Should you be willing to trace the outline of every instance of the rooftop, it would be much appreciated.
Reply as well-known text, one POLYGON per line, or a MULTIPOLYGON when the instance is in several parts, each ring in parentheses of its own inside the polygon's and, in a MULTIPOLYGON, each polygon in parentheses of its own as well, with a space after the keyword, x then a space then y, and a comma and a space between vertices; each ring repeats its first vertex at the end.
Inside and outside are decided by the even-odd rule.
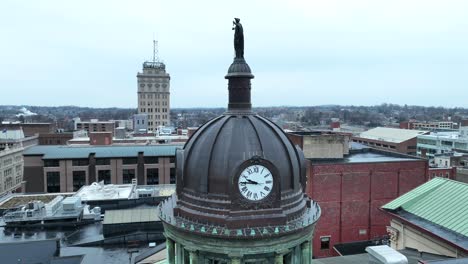
POLYGON ((433 132, 423 135, 419 136, 422 138, 433 139, 454 139, 452 140, 461 139, 468 139, 465 137, 461 136, 459 131, 452 131, 448 132, 444 131, 445 132, 433 132))
POLYGON ((380 127, 376 127, 378 128, 371 129, 367 131, 360 133, 358 137, 363 138, 374 140, 379 140, 388 142, 399 143, 406 141, 421 135, 429 133, 428 131, 414 130, 402 129, 394 128, 380 127))
POLYGON ((50 194, 12 194, 8 196, 2 197, 0 200, 0 210, 4 209, 8 209, 15 208, 21 205, 24 205, 32 201, 40 201, 44 203, 48 203, 54 199, 58 196, 63 196, 65 197, 73 195, 73 193, 52 193, 50 194))
POLYGON ((435 178, 430 181, 386 204, 382 208, 398 215, 402 218, 415 225, 419 226, 444 239, 467 250, 468 250, 468 202, 468 184, 443 178, 435 178))
POLYGON ((148 185, 119 184, 117 185, 111 184, 103 185, 100 183, 93 183, 89 185, 82 186, 74 196, 80 197, 84 201, 99 201, 121 199, 131 199, 138 198, 138 192, 149 192, 158 197, 161 196, 168 196, 172 195, 175 191, 175 184, 148 185))
POLYGON ((48 263, 75 264, 82 263, 83 255, 68 256, 66 257, 60 256, 60 245, 58 239, 47 239, 45 240, 26 241, 16 242, 0 243, 0 258, 3 263, 48 263))
POLYGON ((152 207, 149 208, 136 208, 132 209, 114 210, 106 210, 103 225, 110 224, 124 224, 135 223, 154 222, 159 221, 157 214, 157 210, 152 207))
POLYGON ((106 146, 47 146, 42 145, 38 146, 33 146, 29 148, 24 152, 23 156, 32 156, 43 155, 43 159, 65 159, 84 158, 88 158, 91 153, 94 153, 96 158, 108 158, 131 157, 137 157, 139 152, 143 152, 145 156, 156 156, 160 157, 169 156, 175 156, 176 149, 182 147, 182 145, 147 145, 125 146, 106 145, 106 146))
MULTIPOLYGON (((369 254, 365 253, 361 254, 343 256, 315 259, 314 260, 314 264, 356 264, 369 263, 369 254)), ((420 264, 419 260, 425 261, 424 263, 435 261, 445 261, 449 259, 447 257, 435 255, 427 253, 419 252, 415 250, 409 249, 398 250, 402 254, 408 258, 408 264, 420 264)), ((452 263, 450 262, 439 262, 442 263, 452 263)))
POLYGON ((328 164, 345 163, 370 163, 389 162, 393 162, 412 161, 421 160, 420 158, 408 155, 392 152, 384 151, 362 146, 356 144, 352 144, 352 147, 349 154, 342 159, 312 159, 313 164, 328 164))

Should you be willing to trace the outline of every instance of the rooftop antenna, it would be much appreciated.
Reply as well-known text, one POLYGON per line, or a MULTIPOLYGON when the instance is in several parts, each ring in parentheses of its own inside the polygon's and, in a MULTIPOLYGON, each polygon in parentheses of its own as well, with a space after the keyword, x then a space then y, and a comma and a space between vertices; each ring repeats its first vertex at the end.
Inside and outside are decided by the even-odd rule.
POLYGON ((153 34, 153 64, 156 64, 154 63, 159 62, 158 45, 158 41, 156 41, 154 37, 154 32, 153 34))

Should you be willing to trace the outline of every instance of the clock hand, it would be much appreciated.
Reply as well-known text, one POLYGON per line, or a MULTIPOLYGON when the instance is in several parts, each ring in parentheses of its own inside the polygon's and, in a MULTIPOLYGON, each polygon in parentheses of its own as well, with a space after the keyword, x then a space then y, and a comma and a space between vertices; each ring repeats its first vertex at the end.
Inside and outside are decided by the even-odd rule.
POLYGON ((247 180, 248 182, 252 184, 260 184, 258 182, 248 179, 247 180))

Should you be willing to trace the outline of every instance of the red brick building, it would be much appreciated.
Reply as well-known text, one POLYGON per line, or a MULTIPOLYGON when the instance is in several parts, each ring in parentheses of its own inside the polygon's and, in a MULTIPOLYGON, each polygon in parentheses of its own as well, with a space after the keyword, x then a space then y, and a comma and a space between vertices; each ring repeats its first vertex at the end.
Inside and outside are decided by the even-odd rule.
POLYGON ((310 164, 307 185, 307 194, 320 204, 322 211, 322 216, 316 227, 313 245, 313 257, 324 257, 337 255, 333 248, 336 244, 381 238, 387 235, 386 227, 390 222, 390 218, 378 209, 383 205, 423 183, 428 180, 428 165, 427 160, 401 154, 361 147, 357 149, 351 149, 349 155, 342 159, 328 160, 310 160, 310 164))
POLYGON ((428 176, 429 180, 434 178, 437 177, 446 178, 454 180, 456 179, 457 172, 457 168, 455 167, 429 167, 428 170, 428 176))
POLYGON ((68 140, 73 139, 73 133, 65 132, 67 133, 49 133, 39 134, 39 145, 66 145, 68 141, 68 140))

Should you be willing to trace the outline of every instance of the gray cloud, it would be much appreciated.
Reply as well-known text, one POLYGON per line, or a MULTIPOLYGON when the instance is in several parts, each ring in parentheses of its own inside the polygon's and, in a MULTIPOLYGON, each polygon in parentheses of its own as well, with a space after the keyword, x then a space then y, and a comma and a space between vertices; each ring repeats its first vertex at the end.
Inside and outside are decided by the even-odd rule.
POLYGON ((231 22, 232 17, 240 17, 244 25, 246 37, 246 57, 256 76, 253 82, 253 101, 255 105, 378 104, 384 102, 404 104, 459 106, 468 107, 466 100, 463 96, 468 82, 468 18, 465 14, 468 4, 464 1, 362 1, 83 1, 72 3, 62 1, 28 2, 3 0, 0 27, 2 38, 0 42, 0 104, 64 105, 136 107, 136 74, 144 60, 151 58, 153 32, 160 42, 160 56, 165 62, 172 77, 172 107, 225 106, 227 98, 226 81, 223 77, 233 57, 231 22))

